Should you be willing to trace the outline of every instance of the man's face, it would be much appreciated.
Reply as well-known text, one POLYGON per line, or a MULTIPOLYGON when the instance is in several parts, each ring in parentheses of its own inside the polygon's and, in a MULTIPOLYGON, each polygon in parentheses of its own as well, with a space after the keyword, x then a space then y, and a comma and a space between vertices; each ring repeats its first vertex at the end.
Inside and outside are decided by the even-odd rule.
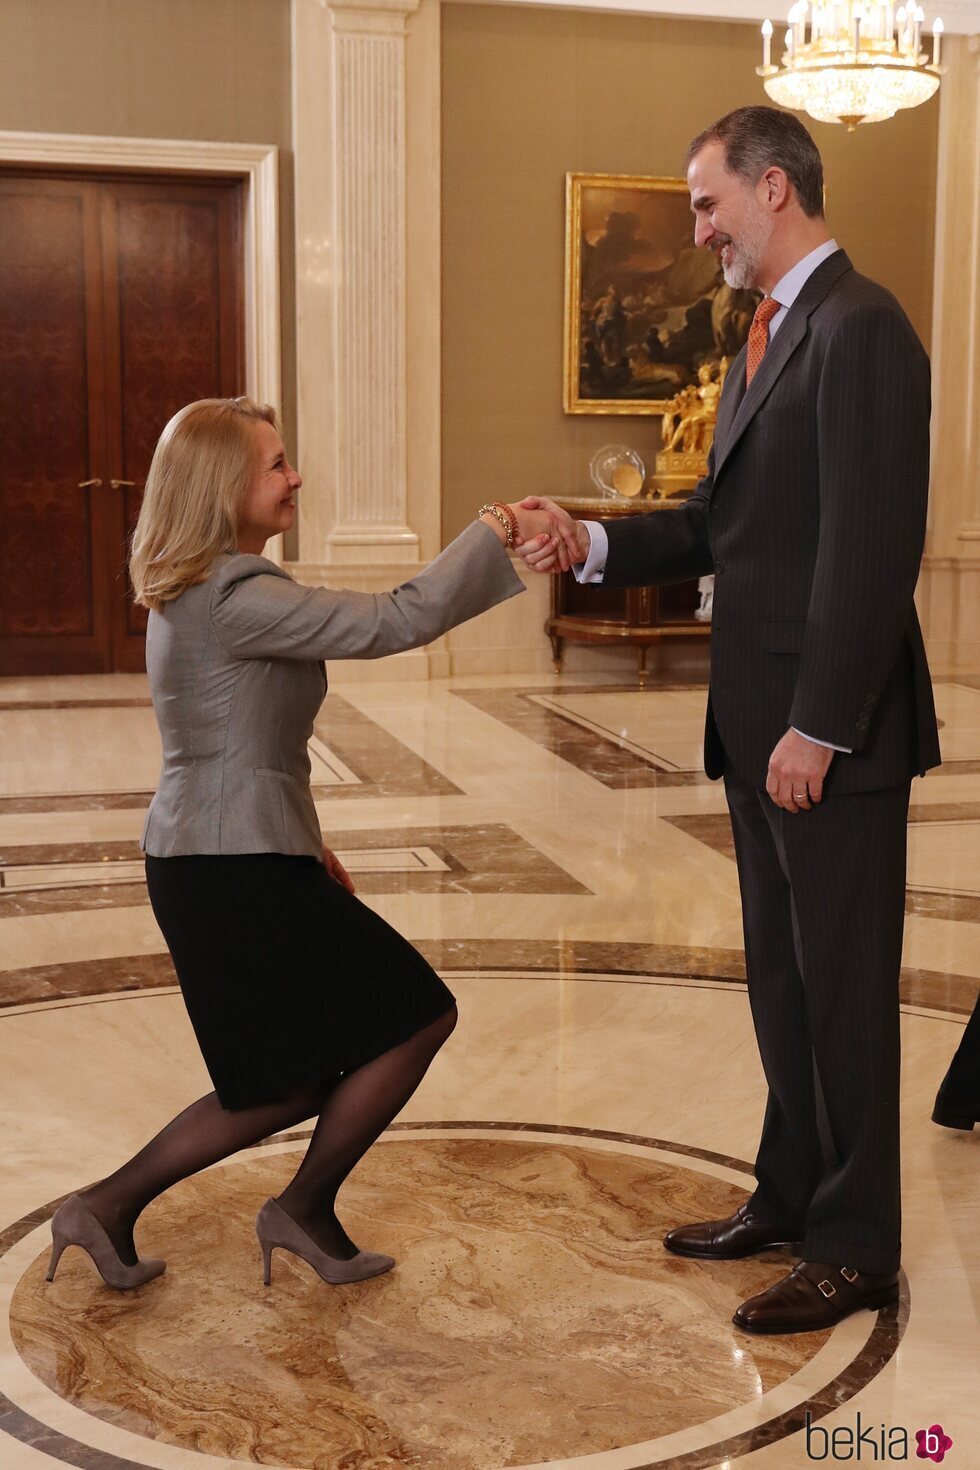
POLYGON ((762 206, 760 193, 765 187, 763 183, 753 186, 739 176, 729 173, 724 167, 724 145, 713 140, 693 157, 688 170, 688 183, 695 220, 695 243, 714 250, 720 261, 726 283, 737 290, 758 286, 760 272, 774 228, 773 216, 762 206))

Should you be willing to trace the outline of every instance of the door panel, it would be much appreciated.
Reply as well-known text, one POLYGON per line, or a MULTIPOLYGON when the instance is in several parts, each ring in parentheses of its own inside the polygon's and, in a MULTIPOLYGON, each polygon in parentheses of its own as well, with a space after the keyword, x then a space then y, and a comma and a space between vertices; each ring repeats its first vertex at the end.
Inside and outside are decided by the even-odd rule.
POLYGON ((107 629, 103 547, 105 515, 104 493, 98 485, 80 488, 80 483, 98 477, 104 453, 101 401, 103 397, 97 189, 87 182, 43 181, 0 177, 0 636, 0 668, 12 658, 19 671, 78 671, 99 664, 107 629))
POLYGON ((235 396, 241 389, 238 273, 236 267, 238 187, 219 184, 144 182, 107 185, 103 191, 102 225, 107 354, 107 419, 110 480, 120 482, 112 505, 115 529, 112 610, 112 667, 125 670, 142 669, 146 613, 132 601, 126 568, 127 553, 155 443, 164 424, 183 404, 209 396, 235 396))
POLYGON ((234 396, 243 390, 240 188, 239 181, 104 177, 42 177, 13 173, 0 177, 0 664, 0 674, 142 670, 146 614, 133 603, 125 561, 155 443, 162 427, 179 407, 199 397, 234 396))

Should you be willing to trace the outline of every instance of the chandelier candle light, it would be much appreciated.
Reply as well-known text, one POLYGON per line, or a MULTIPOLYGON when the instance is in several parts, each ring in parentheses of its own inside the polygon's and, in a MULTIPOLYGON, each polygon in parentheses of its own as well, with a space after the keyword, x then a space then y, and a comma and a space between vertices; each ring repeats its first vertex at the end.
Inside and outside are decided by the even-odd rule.
POLYGON ((756 69, 771 100, 791 110, 805 111, 817 121, 845 124, 849 132, 859 124, 887 120, 899 110, 920 105, 934 94, 945 69, 940 65, 943 24, 937 17, 932 26, 932 56, 922 50, 923 9, 915 3, 899 6, 879 0, 798 0, 789 11, 784 53, 778 66, 772 63, 773 23, 767 18, 762 26, 763 64, 756 69))

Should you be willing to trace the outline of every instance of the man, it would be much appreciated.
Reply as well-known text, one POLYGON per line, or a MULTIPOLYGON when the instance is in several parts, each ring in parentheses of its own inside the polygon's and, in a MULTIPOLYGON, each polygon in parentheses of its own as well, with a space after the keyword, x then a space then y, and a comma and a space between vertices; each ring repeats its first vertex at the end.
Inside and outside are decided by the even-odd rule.
MULTIPOLYGON (((792 114, 751 106, 725 116, 690 145, 688 176, 697 243, 717 252, 729 287, 763 291, 748 341, 726 376, 707 475, 683 506, 600 526, 572 521, 553 502, 532 498, 524 505, 546 508, 559 523, 578 579, 622 587, 716 575, 704 765, 710 777, 724 778, 735 841, 742 902, 749 998, 769 1090, 752 1198, 730 1218, 672 1229, 664 1244, 679 1255, 727 1260, 802 1240, 802 1260, 787 1276, 737 1309, 735 1324, 754 1333, 824 1329, 861 1307, 878 1307, 897 1299, 900 1245, 898 980, 903 936, 906 826, 911 777, 940 762, 931 684, 913 600, 924 536, 928 479, 929 373, 927 358, 899 304, 886 290, 859 275, 826 229, 821 158, 808 132, 792 114)), ((525 555, 540 570, 556 569, 554 550, 525 555)))

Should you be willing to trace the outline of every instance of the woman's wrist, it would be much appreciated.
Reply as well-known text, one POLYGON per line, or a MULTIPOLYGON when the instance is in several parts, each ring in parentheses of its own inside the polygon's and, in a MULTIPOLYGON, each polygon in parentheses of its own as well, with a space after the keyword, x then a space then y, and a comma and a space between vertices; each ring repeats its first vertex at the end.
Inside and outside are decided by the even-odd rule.
POLYGON ((491 502, 481 507, 477 514, 480 520, 491 526, 503 544, 509 549, 513 549, 518 533, 518 522, 516 513, 511 506, 501 502, 491 502))
POLYGON ((499 520, 489 513, 479 515, 478 520, 492 529, 502 544, 506 546, 507 537, 505 529, 499 520))

